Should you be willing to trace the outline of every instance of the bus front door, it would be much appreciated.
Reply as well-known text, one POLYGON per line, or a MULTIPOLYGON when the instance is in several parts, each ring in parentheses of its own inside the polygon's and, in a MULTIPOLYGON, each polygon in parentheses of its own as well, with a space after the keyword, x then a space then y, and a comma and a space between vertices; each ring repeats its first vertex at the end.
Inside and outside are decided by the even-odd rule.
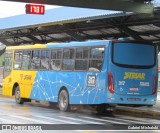
POLYGON ((12 86, 11 88, 12 84, 12 80, 10 75, 12 70, 12 51, 6 51, 5 56, 4 63, 5 61, 4 65, 3 74, 3 83, 2 94, 11 96, 12 94, 12 86))

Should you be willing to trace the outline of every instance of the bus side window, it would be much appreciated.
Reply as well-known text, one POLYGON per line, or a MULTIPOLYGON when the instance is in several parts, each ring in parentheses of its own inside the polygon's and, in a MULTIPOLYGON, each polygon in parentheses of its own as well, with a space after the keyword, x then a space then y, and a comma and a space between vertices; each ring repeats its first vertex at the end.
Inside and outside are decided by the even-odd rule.
POLYGON ((62 66, 62 70, 74 70, 74 66, 75 62, 74 58, 75 54, 75 50, 72 48, 68 49, 70 48, 65 48, 63 51, 63 55, 62 66))
POLYGON ((41 69, 47 69, 48 71, 49 67, 49 63, 50 51, 48 50, 41 50, 41 64, 40 62, 41 66, 41 69))
POLYGON ((104 56, 104 47, 99 47, 101 48, 91 48, 90 53, 89 67, 89 71, 100 71, 102 67, 104 56))
POLYGON ((35 70, 40 68, 40 50, 33 50, 33 56, 31 60, 30 69, 31 69, 35 70))
POLYGON ((31 57, 31 51, 25 50, 23 51, 22 60, 22 64, 21 69, 26 70, 30 69, 29 68, 31 57))
POLYGON ((51 63, 50 64, 51 70, 53 70, 57 71, 61 69, 61 63, 62 51, 60 49, 58 50, 55 49, 51 51, 51 63))
POLYGON ((22 55, 22 51, 15 51, 14 58, 14 69, 21 69, 22 55))
POLYGON ((83 48, 76 48, 76 55, 75 66, 75 70, 80 70, 84 71, 87 70, 88 62, 88 58, 89 48, 87 47, 83 48))

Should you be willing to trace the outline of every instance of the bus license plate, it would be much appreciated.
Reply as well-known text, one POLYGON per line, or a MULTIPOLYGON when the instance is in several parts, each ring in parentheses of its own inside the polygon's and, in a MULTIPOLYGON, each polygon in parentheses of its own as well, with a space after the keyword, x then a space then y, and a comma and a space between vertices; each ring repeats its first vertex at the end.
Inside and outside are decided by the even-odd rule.
POLYGON ((129 90, 134 91, 138 91, 138 88, 129 88, 129 90))
POLYGON ((139 98, 129 98, 126 100, 131 101, 141 101, 141 99, 139 98))

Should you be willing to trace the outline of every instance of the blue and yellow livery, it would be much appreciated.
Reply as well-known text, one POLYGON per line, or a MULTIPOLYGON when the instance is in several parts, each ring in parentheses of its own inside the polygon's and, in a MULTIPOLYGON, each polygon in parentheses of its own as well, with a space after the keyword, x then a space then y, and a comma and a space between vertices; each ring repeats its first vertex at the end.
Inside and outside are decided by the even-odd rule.
POLYGON ((150 105, 154 105, 157 97, 157 78, 158 74, 157 57, 157 48, 155 45, 146 43, 140 43, 121 41, 114 42, 107 40, 97 40, 93 41, 62 43, 60 44, 56 43, 52 43, 44 45, 40 44, 35 45, 21 46, 9 47, 6 49, 4 73, 4 76, 2 94, 10 96, 15 95, 16 101, 17 103, 21 104, 26 101, 30 101, 31 99, 48 101, 58 103, 60 110, 65 111, 69 109, 69 105, 74 104, 90 105, 95 106, 99 112, 104 112, 109 105, 124 104, 150 105))

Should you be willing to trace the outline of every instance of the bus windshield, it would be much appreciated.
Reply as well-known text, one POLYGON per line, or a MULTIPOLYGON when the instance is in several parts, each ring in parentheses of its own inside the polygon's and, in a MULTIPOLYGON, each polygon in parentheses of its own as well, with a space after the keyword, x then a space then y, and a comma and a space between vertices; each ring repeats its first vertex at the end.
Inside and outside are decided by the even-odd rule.
POLYGON ((146 67, 153 67, 155 64, 155 57, 156 49, 154 45, 145 44, 131 43, 114 43, 113 46, 113 52, 112 59, 113 63, 114 63, 121 66, 126 67, 146 67))

